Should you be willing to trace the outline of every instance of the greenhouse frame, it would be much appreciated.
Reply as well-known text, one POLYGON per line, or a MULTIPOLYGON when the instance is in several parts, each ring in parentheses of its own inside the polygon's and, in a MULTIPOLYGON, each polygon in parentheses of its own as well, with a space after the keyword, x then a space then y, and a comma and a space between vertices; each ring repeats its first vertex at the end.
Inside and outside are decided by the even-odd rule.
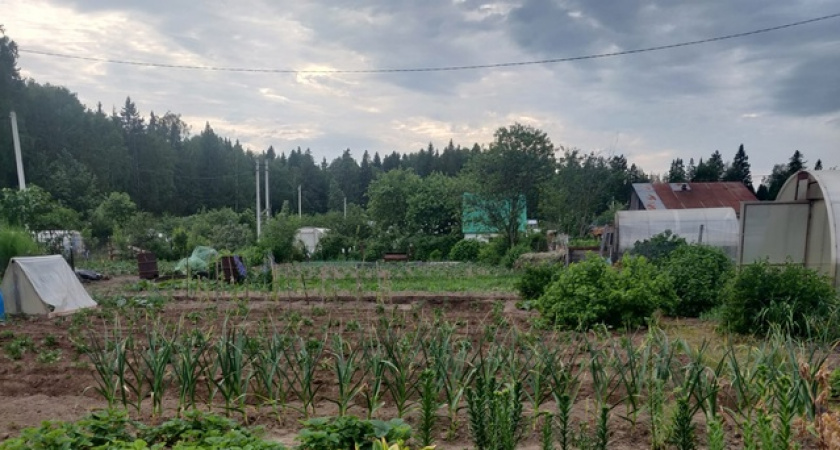
POLYGON ((631 249, 636 242, 646 240, 658 234, 669 231, 691 243, 702 243, 722 249, 733 261, 737 260, 739 241, 739 223, 735 210, 728 207, 720 208, 704 208, 686 209, 619 211, 616 215, 615 226, 616 232, 613 253, 619 255, 631 249))
POLYGON ((840 214, 840 172, 833 170, 820 171, 801 171, 791 176, 784 184, 773 202, 746 202, 742 204, 741 219, 742 236, 740 244, 739 264, 747 264, 766 258, 770 264, 797 263, 823 273, 833 280, 835 287, 840 286, 840 271, 838 246, 840 214))

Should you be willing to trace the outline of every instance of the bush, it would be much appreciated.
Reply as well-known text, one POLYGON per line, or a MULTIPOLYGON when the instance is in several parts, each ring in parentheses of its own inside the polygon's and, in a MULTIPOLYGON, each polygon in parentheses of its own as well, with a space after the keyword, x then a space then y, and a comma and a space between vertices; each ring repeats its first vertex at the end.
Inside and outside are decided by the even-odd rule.
POLYGON ((555 264, 546 264, 539 264, 526 266, 523 275, 515 282, 515 287, 523 300, 535 300, 542 296, 547 287, 548 287, 559 273, 562 267, 555 264))
POLYGON ((697 317, 722 303, 723 292, 734 271, 734 265, 727 255, 719 249, 705 245, 693 244, 680 246, 673 250, 668 258, 664 263, 664 268, 671 277, 678 300, 672 309, 668 313, 675 316, 690 317, 697 317))
POLYGON ((544 320, 554 324, 577 329, 587 329, 599 323, 615 327, 623 326, 634 327, 642 325, 657 310, 661 308, 669 309, 676 299, 670 277, 662 273, 644 257, 625 256, 622 260, 621 268, 613 268, 603 258, 591 257, 579 263, 573 264, 559 271, 555 280, 537 301, 536 305, 544 320))
POLYGON ((518 259, 523 255, 530 251, 530 247, 526 244, 519 244, 509 249, 508 249, 501 261, 504 266, 508 268, 512 268, 518 259))
POLYGON ((389 421, 373 420, 362 420, 352 416, 344 416, 335 418, 317 418, 306 420, 302 429, 296 439, 300 441, 299 450, 317 450, 350 449, 357 448, 363 450, 368 450, 372 449, 374 441, 384 438, 389 442, 396 441, 405 442, 410 438, 411 428, 400 419, 393 419, 389 421))
POLYGON ((472 262, 478 261, 480 251, 482 246, 479 241, 473 240, 462 239, 454 245, 449 253, 449 258, 451 261, 472 262))
POLYGON ((778 327, 783 331, 794 336, 809 336, 827 331, 838 332, 826 328, 834 314, 837 304, 837 293, 827 277, 800 265, 790 263, 780 266, 774 266, 765 261, 741 267, 739 271, 726 290, 722 314, 725 328, 735 332, 745 334, 766 334, 771 328, 778 327))
POLYGON ((34 255, 39 252, 39 246, 28 233, 22 230, 11 228, 0 229, 0 275, 4 272, 8 264, 13 257, 21 256, 34 255))
POLYGON ((490 240, 487 244, 481 246, 478 257, 478 262, 489 265, 499 265, 506 254, 508 250, 508 244, 506 239, 502 238, 495 238, 490 240))
POLYGON ((673 234, 669 229, 664 232, 653 236, 649 239, 636 242, 633 247, 629 252, 633 255, 639 256, 643 256, 653 263, 658 264, 664 261, 673 251, 682 246, 687 245, 687 241, 683 238, 673 234))

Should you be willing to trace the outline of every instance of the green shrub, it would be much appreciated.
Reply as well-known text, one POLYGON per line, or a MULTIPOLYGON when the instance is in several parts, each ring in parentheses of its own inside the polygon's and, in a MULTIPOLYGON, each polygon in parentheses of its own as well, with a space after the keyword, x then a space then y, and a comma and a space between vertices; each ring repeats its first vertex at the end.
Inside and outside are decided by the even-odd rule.
POLYGON ((676 294, 678 299, 674 306, 668 313, 675 316, 688 317, 698 317, 702 314, 721 304, 724 289, 734 272, 734 265, 727 255, 719 249, 705 245, 693 244, 676 247, 664 263, 664 269, 671 276, 676 294))
POLYGON ((524 254, 530 252, 530 247, 526 244, 518 244, 507 251, 502 259, 501 263, 508 268, 513 268, 517 260, 524 254))
POLYGON ((563 267, 555 264, 542 264, 538 264, 526 266, 523 274, 515 283, 515 287, 523 300, 535 300, 542 296, 546 289, 552 282, 563 267))
POLYGON ((9 262, 13 257, 30 255, 34 255, 39 252, 39 248, 37 244, 29 234, 23 230, 11 228, 0 229, 0 275, 4 272, 9 262))
POLYGON ((38 427, 24 429, 19 437, 6 440, 0 444, 0 450, 47 449, 129 449, 170 448, 182 450, 245 448, 253 450, 284 450, 282 444, 265 441, 259 438, 259 431, 252 431, 228 419, 195 411, 185 413, 185 418, 172 419, 154 427, 147 427, 130 420, 125 411, 102 411, 93 413, 75 423, 61 422, 45 422, 38 427))
POLYGON ((643 256, 655 264, 659 264, 665 260, 673 251, 682 246, 687 245, 687 241, 683 238, 673 234, 669 229, 664 232, 653 236, 649 239, 636 242, 633 247, 628 253, 638 256, 643 256))
POLYGON ((536 305, 544 321, 569 328, 587 329, 599 323, 615 327, 623 326, 634 327, 642 325, 657 309, 670 307, 676 299, 670 277, 661 272, 644 257, 626 256, 621 261, 621 268, 613 268, 603 258, 591 257, 579 263, 573 264, 559 271, 555 280, 537 301, 536 305))
POLYGON ((411 436, 411 428, 400 419, 393 419, 389 421, 373 420, 362 420, 352 416, 344 416, 333 418, 316 418, 305 421, 304 426, 296 438, 300 443, 298 450, 318 450, 353 449, 358 443, 358 448, 364 450, 370 450, 375 439, 385 438, 388 442, 397 441, 406 442, 411 436))
POLYGON ((506 239, 502 238, 495 238, 490 240, 487 244, 481 246, 478 257, 478 262, 488 265, 499 265, 506 254, 509 247, 506 239))
POLYGON ((837 333, 826 328, 833 319, 838 302, 837 293, 827 277, 797 264, 790 263, 779 266, 764 261, 741 267, 739 271, 726 290, 722 314, 725 327, 734 332, 745 334, 764 334, 774 327, 779 327, 783 331, 795 336, 806 336, 827 331, 837 333))
POLYGON ((449 259, 453 261, 472 262, 478 261, 479 255, 482 245, 479 241, 463 239, 459 241, 454 245, 449 253, 449 259))

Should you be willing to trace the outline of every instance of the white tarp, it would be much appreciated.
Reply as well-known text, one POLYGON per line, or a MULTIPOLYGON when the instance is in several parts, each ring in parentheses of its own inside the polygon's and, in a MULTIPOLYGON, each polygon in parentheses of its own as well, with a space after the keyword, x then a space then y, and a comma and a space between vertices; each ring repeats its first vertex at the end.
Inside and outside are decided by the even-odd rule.
POLYGON ((298 229, 295 237, 296 241, 301 242, 308 255, 314 254, 317 248, 320 239, 330 230, 325 228, 309 227, 303 227, 298 229))
POLYGON ((21 257, 13 258, 7 268, 1 286, 4 300, 5 312, 9 314, 45 314, 51 316, 71 313, 79 309, 97 306, 96 302, 92 299, 62 256, 54 255, 51 256, 21 257))

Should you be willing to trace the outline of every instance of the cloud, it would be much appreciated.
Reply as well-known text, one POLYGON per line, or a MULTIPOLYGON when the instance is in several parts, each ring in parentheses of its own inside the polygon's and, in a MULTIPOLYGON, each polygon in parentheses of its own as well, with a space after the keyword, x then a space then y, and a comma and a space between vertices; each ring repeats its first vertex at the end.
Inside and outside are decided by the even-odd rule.
MULTIPOLYGON (((666 172, 671 158, 705 158, 717 149, 730 159, 741 142, 745 144, 755 173, 766 173, 798 148, 811 160, 822 158, 826 166, 839 165, 835 142, 840 141, 840 89, 832 76, 840 69, 836 19, 770 33, 688 47, 595 60, 481 70, 366 74, 362 73, 250 73, 153 68, 54 58, 20 53, 22 73, 37 80, 66 86, 91 108, 100 100, 107 110, 131 96, 142 112, 177 112, 197 131, 208 121, 218 133, 260 152, 272 144, 276 149, 311 148, 317 160, 336 157, 349 147, 357 157, 363 152, 415 151, 428 145, 489 143, 496 128, 518 121, 544 129, 555 144, 608 154, 623 153, 647 171, 666 172)), ((683 2, 660 0, 623 0, 615 3, 580 0, 386 0, 279 2, 264 0, 242 0, 236 3, 108 0, 35 0, 3 4, 3 24, 22 48, 104 58, 204 66, 273 69, 355 69, 439 67, 522 61, 621 51, 695 40, 777 25, 836 12, 830 0, 763 0, 683 2)))

